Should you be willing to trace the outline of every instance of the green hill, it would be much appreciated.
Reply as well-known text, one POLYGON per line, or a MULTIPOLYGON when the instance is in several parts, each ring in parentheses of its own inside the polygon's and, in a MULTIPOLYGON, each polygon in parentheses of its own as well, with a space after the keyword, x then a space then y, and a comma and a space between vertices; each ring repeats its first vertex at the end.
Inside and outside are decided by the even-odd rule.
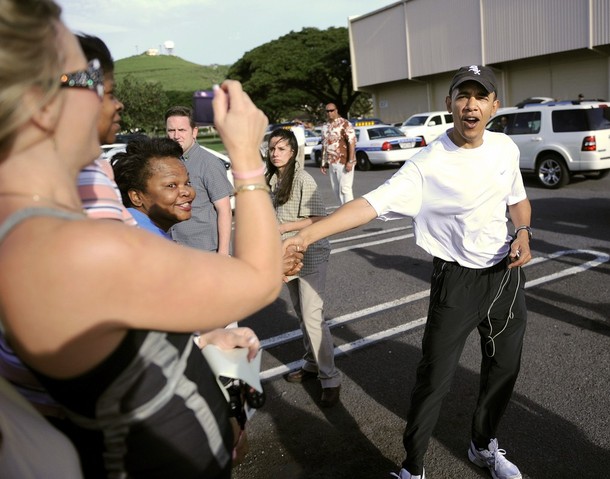
POLYGON ((160 82, 164 91, 191 92, 197 90, 210 89, 214 84, 222 82, 226 77, 230 65, 220 65, 204 66, 189 62, 176 56, 165 55, 151 56, 143 54, 115 61, 115 77, 119 83, 127 75, 132 74, 136 79, 153 82, 160 82))

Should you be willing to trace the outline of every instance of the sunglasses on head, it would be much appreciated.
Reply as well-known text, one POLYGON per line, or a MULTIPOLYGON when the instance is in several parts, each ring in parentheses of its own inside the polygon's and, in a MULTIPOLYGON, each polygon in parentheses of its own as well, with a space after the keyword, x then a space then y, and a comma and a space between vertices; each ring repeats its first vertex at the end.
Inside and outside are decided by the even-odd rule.
POLYGON ((103 70, 98 59, 94 59, 89 62, 87 67, 85 70, 81 70, 71 73, 66 73, 62 74, 60 79, 61 87, 70 88, 85 88, 97 93, 98 97, 102 100, 104 96, 104 81, 103 70))

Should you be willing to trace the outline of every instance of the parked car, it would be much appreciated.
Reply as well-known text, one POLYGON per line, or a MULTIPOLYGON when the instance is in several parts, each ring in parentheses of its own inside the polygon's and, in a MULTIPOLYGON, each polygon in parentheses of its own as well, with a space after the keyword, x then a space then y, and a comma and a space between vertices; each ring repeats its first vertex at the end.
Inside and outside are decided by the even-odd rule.
MULTIPOLYGON (((403 163, 419 151, 422 144, 420 138, 414 137, 407 137, 404 133, 394 126, 382 124, 358 127, 354 128, 357 140, 356 145, 356 168, 362 171, 369 171, 373 165, 378 165, 390 163, 403 163)), ((322 145, 320 144, 313 148, 313 153, 316 165, 321 165, 322 157, 322 145)))
POLYGON ((553 102, 555 101, 555 99, 548 97, 529 97, 514 105, 517 107, 522 107, 528 104, 535 104, 553 102))
POLYGON ((445 111, 434 111, 432 112, 426 112, 413 115, 404 121, 400 129, 406 135, 410 137, 422 137, 422 147, 431 142, 448 129, 453 126, 453 121, 452 114, 445 111))
MULTIPOLYGON (((112 163, 112 159, 115 154, 124 152, 126 151, 127 143, 113 143, 115 144, 102 145, 102 158, 112 163)), ((205 150, 215 156, 224 166, 227 172, 227 177, 230 183, 234 186, 234 181, 231 169, 231 161, 229 157, 221 153, 201 145, 200 146, 205 150)), ((231 206, 234 211, 235 205, 234 196, 231 196, 231 206)))
POLYGON ((106 144, 101 146, 102 150, 102 158, 110 162, 114 155, 118 153, 125 152, 126 147, 126 143, 115 143, 111 144, 106 144))
MULTIPOLYGON (((272 124, 268 126, 260 146, 259 150, 263 158, 267 156, 268 148, 268 140, 272 132, 277 129, 280 128, 291 130, 298 124, 292 122, 272 124)), ((310 157, 312 148, 320 142, 321 138, 317 133, 306 128, 303 128, 304 140, 305 141, 304 148, 304 154, 305 158, 310 157)), ((297 135, 297 142, 302 141, 302 136, 297 135)), ((299 126, 303 126, 300 123, 299 126)))
POLYGON ((610 173, 610 104, 596 101, 565 101, 534 104, 527 104, 522 107, 506 108, 496 114, 487 125, 487 129, 494 131, 503 131, 515 141, 520 151, 520 169, 525 173, 534 173, 543 187, 553 189, 565 186, 573 175, 582 174, 589 178, 601 179, 610 173))
POLYGON ((352 118, 348 120, 354 127, 361 126, 383 125, 387 124, 378 118, 352 118))
POLYGON ((319 144, 321 140, 321 135, 319 135, 315 132, 313 130, 305 129, 305 145, 304 150, 305 158, 311 158, 311 155, 313 147, 319 144))
POLYGON ((102 150, 102 158, 110 161, 116 153, 124 152, 127 144, 129 141, 136 140, 140 138, 147 138, 148 136, 140 132, 135 133, 117 134, 115 138, 115 142, 111 144, 106 144, 101 146, 102 150))
POLYGON ((312 130, 316 135, 322 137, 325 129, 326 127, 325 123, 324 125, 318 125, 313 127, 312 130))

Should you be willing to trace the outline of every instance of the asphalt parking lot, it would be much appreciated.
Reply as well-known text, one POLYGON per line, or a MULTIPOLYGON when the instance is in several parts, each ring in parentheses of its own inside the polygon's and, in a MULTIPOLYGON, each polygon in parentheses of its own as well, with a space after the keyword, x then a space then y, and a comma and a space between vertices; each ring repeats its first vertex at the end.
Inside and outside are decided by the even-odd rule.
MULTIPOLYGON (((254 328, 266 345, 261 369, 268 401, 249 423, 250 454, 234 472, 235 479, 291 478, 388 478, 391 471, 397 472, 403 458, 402 437, 426 314, 430 259, 414 243, 409 219, 386 223, 377 221, 334 238, 327 282, 326 315, 335 339, 338 365, 344 376, 341 404, 331 409, 319 408, 320 385, 315 382, 299 385, 286 382, 281 375, 298 367, 303 350, 294 311, 285 290, 274 304, 243 322, 254 328)), ((531 179, 525 179, 533 209, 534 259, 525 269, 527 280, 526 291, 529 313, 521 374, 499 432, 500 447, 508 450, 507 457, 519 466, 525 478, 604 478, 610 468, 610 426, 609 422, 610 320, 610 178, 596 181, 577 179, 561 190, 543 190, 531 179)), ((489 473, 471 464, 466 457, 471 417, 478 389, 479 337, 470 337, 426 455, 426 478, 490 478, 489 473)), ((356 173, 355 194, 359 196, 379 184, 395 171, 394 167, 356 173)), ((330 211, 336 207, 327 180, 315 167, 307 167, 320 186, 330 211)))

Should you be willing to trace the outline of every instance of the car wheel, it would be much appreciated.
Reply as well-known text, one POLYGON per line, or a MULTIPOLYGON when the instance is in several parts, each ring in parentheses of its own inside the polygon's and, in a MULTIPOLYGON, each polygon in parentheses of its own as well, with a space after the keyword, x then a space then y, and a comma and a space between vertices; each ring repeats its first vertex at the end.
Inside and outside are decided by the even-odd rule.
POLYGON ((371 164, 367 155, 363 152, 357 152, 356 156, 357 168, 361 171, 369 171, 371 168, 371 164))
POLYGON ((563 160, 559 155, 552 153, 543 154, 543 155, 537 164, 536 173, 539 181, 543 187, 550 189, 556 189, 564 186, 568 184, 570 179, 570 174, 563 160))
POLYGON ((317 150, 314 155, 315 165, 318 167, 322 166, 321 165, 321 158, 322 156, 321 151, 317 150))

